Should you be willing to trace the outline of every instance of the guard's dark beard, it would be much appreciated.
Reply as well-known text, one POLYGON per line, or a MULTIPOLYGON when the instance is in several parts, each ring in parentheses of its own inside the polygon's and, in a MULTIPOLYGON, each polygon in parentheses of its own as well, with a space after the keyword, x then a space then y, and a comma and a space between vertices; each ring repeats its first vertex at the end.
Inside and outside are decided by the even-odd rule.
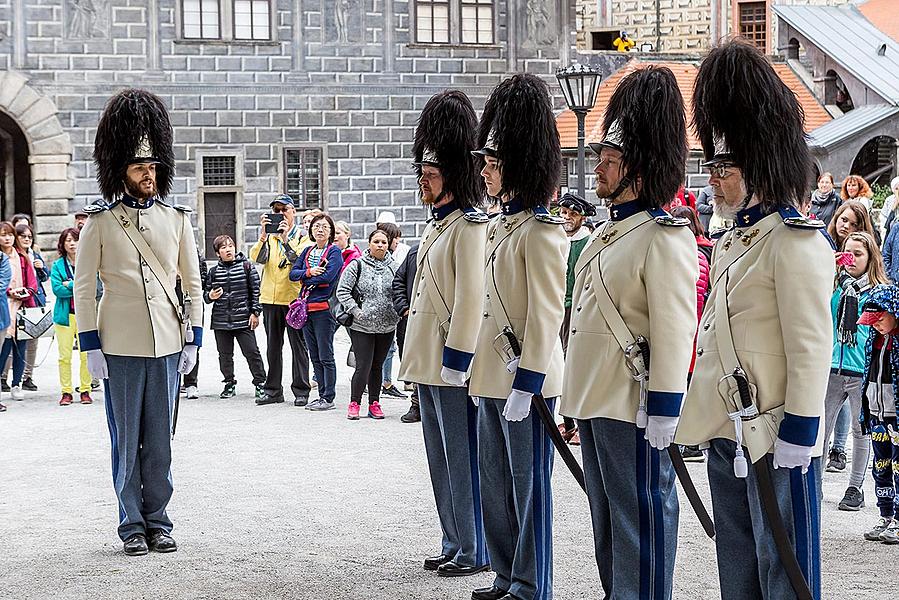
POLYGON ((130 181, 127 180, 124 182, 127 193, 131 196, 137 199, 141 200, 145 199, 150 198, 156 195, 156 189, 155 182, 151 191, 148 193, 143 192, 139 187, 137 188, 133 187, 130 181))

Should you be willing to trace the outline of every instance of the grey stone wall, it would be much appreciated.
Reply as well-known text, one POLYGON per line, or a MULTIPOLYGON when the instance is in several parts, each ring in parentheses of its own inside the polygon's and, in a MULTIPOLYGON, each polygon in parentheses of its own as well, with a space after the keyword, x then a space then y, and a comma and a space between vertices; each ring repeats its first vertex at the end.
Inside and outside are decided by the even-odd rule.
MULTIPOLYGON (((282 191, 280 149, 293 143, 320 144, 327 154, 326 208, 335 218, 351 221, 358 236, 373 223, 377 212, 391 206, 407 236, 417 236, 423 226, 424 210, 418 206, 409 158, 413 133, 420 109, 431 95, 449 87, 465 90, 479 111, 492 88, 510 73, 521 70, 544 75, 555 91, 554 72, 567 52, 574 6, 565 0, 550 2, 551 16, 536 37, 526 0, 497 0, 494 4, 495 44, 483 46, 413 44, 410 16, 412 2, 405 0, 350 0, 353 9, 344 29, 337 27, 332 0, 275 0, 273 42, 210 42, 179 39, 180 0, 93 0, 94 12, 78 11, 79 0, 0 0, 0 72, 15 65, 29 80, 29 85, 54 102, 61 125, 71 138, 73 152, 69 175, 75 186, 68 212, 99 197, 91 156, 98 118, 108 98, 122 87, 146 87, 161 96, 170 109, 175 131, 177 167, 173 201, 197 206, 196 152, 230 150, 243 157, 244 239, 255 240, 258 220, 273 195, 282 191), (17 54, 10 7, 18 2, 25 8, 24 51, 17 54)), ((565 105, 560 95, 555 99, 560 109, 565 105)))

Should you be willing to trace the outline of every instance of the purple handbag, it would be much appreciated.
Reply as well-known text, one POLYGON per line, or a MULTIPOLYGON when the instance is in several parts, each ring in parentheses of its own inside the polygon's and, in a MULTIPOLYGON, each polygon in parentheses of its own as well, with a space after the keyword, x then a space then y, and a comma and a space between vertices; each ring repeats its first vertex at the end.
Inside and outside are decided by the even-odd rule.
POLYGON ((286 321, 288 325, 295 329, 300 330, 304 327, 308 319, 308 297, 311 289, 304 286, 298 298, 291 302, 286 317, 286 321))

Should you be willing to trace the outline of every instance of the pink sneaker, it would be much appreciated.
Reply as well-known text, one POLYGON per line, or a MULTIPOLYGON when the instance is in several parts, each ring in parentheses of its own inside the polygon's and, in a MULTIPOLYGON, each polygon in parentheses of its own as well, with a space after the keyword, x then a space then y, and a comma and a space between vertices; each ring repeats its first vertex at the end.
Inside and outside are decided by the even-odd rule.
POLYGON ((375 401, 369 405, 368 414, 368 418, 379 419, 384 419, 384 414, 380 406, 379 402, 375 401))
POLYGON ((348 409, 347 416, 348 420, 358 420, 360 411, 360 404, 357 402, 350 402, 348 409))

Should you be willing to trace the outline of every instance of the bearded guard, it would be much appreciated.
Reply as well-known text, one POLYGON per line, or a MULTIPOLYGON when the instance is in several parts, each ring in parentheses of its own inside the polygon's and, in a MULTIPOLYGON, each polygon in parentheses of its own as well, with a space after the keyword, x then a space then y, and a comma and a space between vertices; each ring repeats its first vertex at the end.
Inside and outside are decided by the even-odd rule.
POLYGON ((423 233, 417 255, 417 274, 410 300, 406 342, 415 351, 404 354, 399 379, 417 383, 425 448, 443 537, 441 553, 425 560, 424 568, 446 577, 470 575, 488 569, 477 469, 477 409, 468 394, 467 378, 475 349, 484 291, 484 257, 488 216, 473 207, 484 199, 484 184, 471 150, 476 147, 477 118, 468 96, 458 91, 446 91, 431 98, 421 113, 412 148, 422 201, 432 213, 423 233))
POLYGON ((677 436, 678 444, 709 444, 708 470, 718 534, 716 540, 721 596, 725 599, 820 598, 819 508, 824 400, 830 365, 831 329, 821 326, 820 315, 828 313, 835 268, 831 245, 822 233, 823 223, 802 217, 797 209, 811 181, 811 161, 804 135, 802 109, 792 91, 779 78, 768 61, 751 43, 730 41, 712 50, 700 67, 694 90, 694 123, 704 149, 716 197, 716 210, 736 224, 715 243, 710 272, 712 287, 700 325, 696 365, 677 436))
POLYGON ((673 438, 686 388, 696 328, 696 283, 698 276, 695 239, 683 220, 673 218, 661 208, 673 198, 684 180, 687 151, 684 106, 674 75, 668 68, 649 67, 631 73, 618 84, 605 113, 603 142, 589 145, 600 158, 596 168, 597 196, 606 200, 611 218, 595 232, 576 264, 569 346, 560 413, 577 419, 593 525, 597 564, 606 597, 671 599, 679 513, 674 467, 666 450, 673 438))
POLYGON ((179 376, 192 370, 202 338, 202 293, 196 246, 187 208, 164 203, 174 176, 173 130, 165 106, 157 96, 143 90, 131 89, 119 93, 108 102, 97 128, 94 153, 100 190, 107 204, 87 207, 89 218, 81 233, 73 292, 79 324, 80 348, 87 353, 91 375, 104 380, 107 419, 111 438, 113 480, 119 508, 119 533, 126 554, 133 555, 176 550, 166 509, 173 490, 170 472, 174 406, 178 395, 179 376), (176 297, 174 283, 179 275, 185 296, 182 305, 176 297), (105 289, 101 301, 96 301, 96 283, 98 275, 105 289))
POLYGON ((483 175, 489 195, 501 200, 501 215, 488 225, 486 254, 484 308, 471 373, 470 394, 479 399, 478 431, 481 493, 488 553, 496 576, 493 586, 473 591, 474 600, 493 598, 549 600, 552 596, 552 514, 550 481, 553 453, 550 437, 538 417, 529 413, 533 401, 537 412, 552 413, 556 397, 561 393, 562 357, 559 330, 564 312, 565 270, 568 242, 561 226, 562 220, 549 214, 546 208, 556 189, 561 165, 560 146, 548 88, 542 80, 530 74, 518 74, 502 82, 489 96, 479 125, 477 154, 484 159, 483 175))

